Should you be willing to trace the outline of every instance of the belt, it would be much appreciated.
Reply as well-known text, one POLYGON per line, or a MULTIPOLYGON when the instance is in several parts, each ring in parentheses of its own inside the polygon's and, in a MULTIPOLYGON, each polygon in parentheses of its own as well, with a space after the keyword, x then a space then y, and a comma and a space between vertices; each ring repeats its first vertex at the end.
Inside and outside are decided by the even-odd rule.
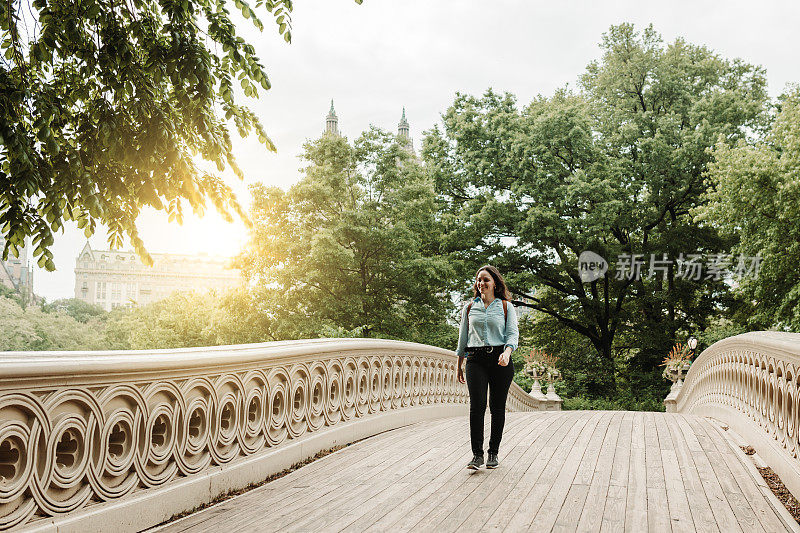
POLYGON ((500 355, 503 351, 505 347, 504 345, 500 345, 496 346, 466 347, 465 352, 469 355, 485 356, 494 355, 500 355))

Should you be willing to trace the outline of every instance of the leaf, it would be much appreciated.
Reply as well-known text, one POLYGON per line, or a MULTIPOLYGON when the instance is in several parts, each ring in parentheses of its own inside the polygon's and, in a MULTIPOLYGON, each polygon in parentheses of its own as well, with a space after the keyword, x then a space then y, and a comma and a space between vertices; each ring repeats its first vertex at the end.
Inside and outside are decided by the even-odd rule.
MULTIPOLYGON (((252 110, 235 104, 240 94, 231 84, 241 72, 243 95, 253 99, 270 84, 252 46, 230 19, 231 3, 223 0, 200 3, 189 0, 105 4, 96 0, 54 3, 48 0, 34 0, 30 5, 12 1, 7 4, 28 18, 30 34, 20 34, 24 65, 17 64, 9 32, 0 30, 0 53, 7 59, 0 71, 0 160, 0 221, 7 244, 33 236, 48 269, 52 266, 52 233, 64 229, 64 219, 73 219, 86 236, 104 225, 110 247, 121 246, 123 235, 134 239, 139 211, 145 204, 164 209, 162 198, 186 200, 200 209, 210 200, 227 218, 235 213, 249 224, 249 220, 223 181, 191 189, 182 184, 202 182, 205 162, 226 163, 237 177, 243 174, 235 164, 233 134, 255 135, 260 142, 269 141, 252 110)), ((290 42, 292 2, 255 0, 255 6, 264 6, 282 20, 272 30, 290 42)), ((232 2, 261 31, 264 27, 255 10, 242 0, 232 2)), ((143 243, 134 246, 145 262, 147 253, 143 243)), ((180 221, 180 211, 172 219, 180 221)))

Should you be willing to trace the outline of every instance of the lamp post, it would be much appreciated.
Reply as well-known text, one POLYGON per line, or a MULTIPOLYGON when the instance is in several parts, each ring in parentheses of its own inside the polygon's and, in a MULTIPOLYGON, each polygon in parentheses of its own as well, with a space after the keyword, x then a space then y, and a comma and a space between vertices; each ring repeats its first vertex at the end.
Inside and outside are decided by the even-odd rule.
MULTIPOLYGON (((694 357, 694 353, 698 343, 698 339, 692 336, 687 340, 687 345, 688 351, 687 358, 685 359, 687 363, 690 363, 690 360, 694 357)), ((679 376, 678 383, 682 383, 683 372, 679 372, 679 376)), ((682 371, 688 371, 688 364, 686 369, 682 371)))
POLYGON ((688 347, 692 353, 693 354, 695 349, 696 349, 698 342, 698 340, 693 336, 688 339, 687 344, 688 347))

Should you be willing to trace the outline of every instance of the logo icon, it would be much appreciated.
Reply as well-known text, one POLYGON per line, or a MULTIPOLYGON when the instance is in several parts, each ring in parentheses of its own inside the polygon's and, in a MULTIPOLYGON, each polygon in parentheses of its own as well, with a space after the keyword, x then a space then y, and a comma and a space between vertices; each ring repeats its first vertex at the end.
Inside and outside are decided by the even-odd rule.
POLYGON ((603 277, 608 269, 608 262, 601 256, 591 251, 583 251, 578 258, 578 269, 579 275, 583 283, 587 283, 595 281, 603 277))

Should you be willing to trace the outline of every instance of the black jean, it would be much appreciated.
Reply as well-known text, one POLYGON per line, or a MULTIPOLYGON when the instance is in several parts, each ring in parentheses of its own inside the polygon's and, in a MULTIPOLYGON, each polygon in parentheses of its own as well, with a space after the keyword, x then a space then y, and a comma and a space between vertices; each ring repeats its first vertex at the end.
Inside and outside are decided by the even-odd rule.
POLYGON ((487 402, 487 387, 489 394, 489 408, 491 416, 491 428, 488 452, 497 454, 502 436, 505 419, 505 405, 509 389, 514 373, 514 366, 510 359, 508 366, 500 366, 498 362, 499 356, 505 350, 503 346, 494 346, 491 350, 467 348, 466 378, 470 399, 470 432, 472 452, 476 455, 483 455, 484 427, 484 418, 487 402))

